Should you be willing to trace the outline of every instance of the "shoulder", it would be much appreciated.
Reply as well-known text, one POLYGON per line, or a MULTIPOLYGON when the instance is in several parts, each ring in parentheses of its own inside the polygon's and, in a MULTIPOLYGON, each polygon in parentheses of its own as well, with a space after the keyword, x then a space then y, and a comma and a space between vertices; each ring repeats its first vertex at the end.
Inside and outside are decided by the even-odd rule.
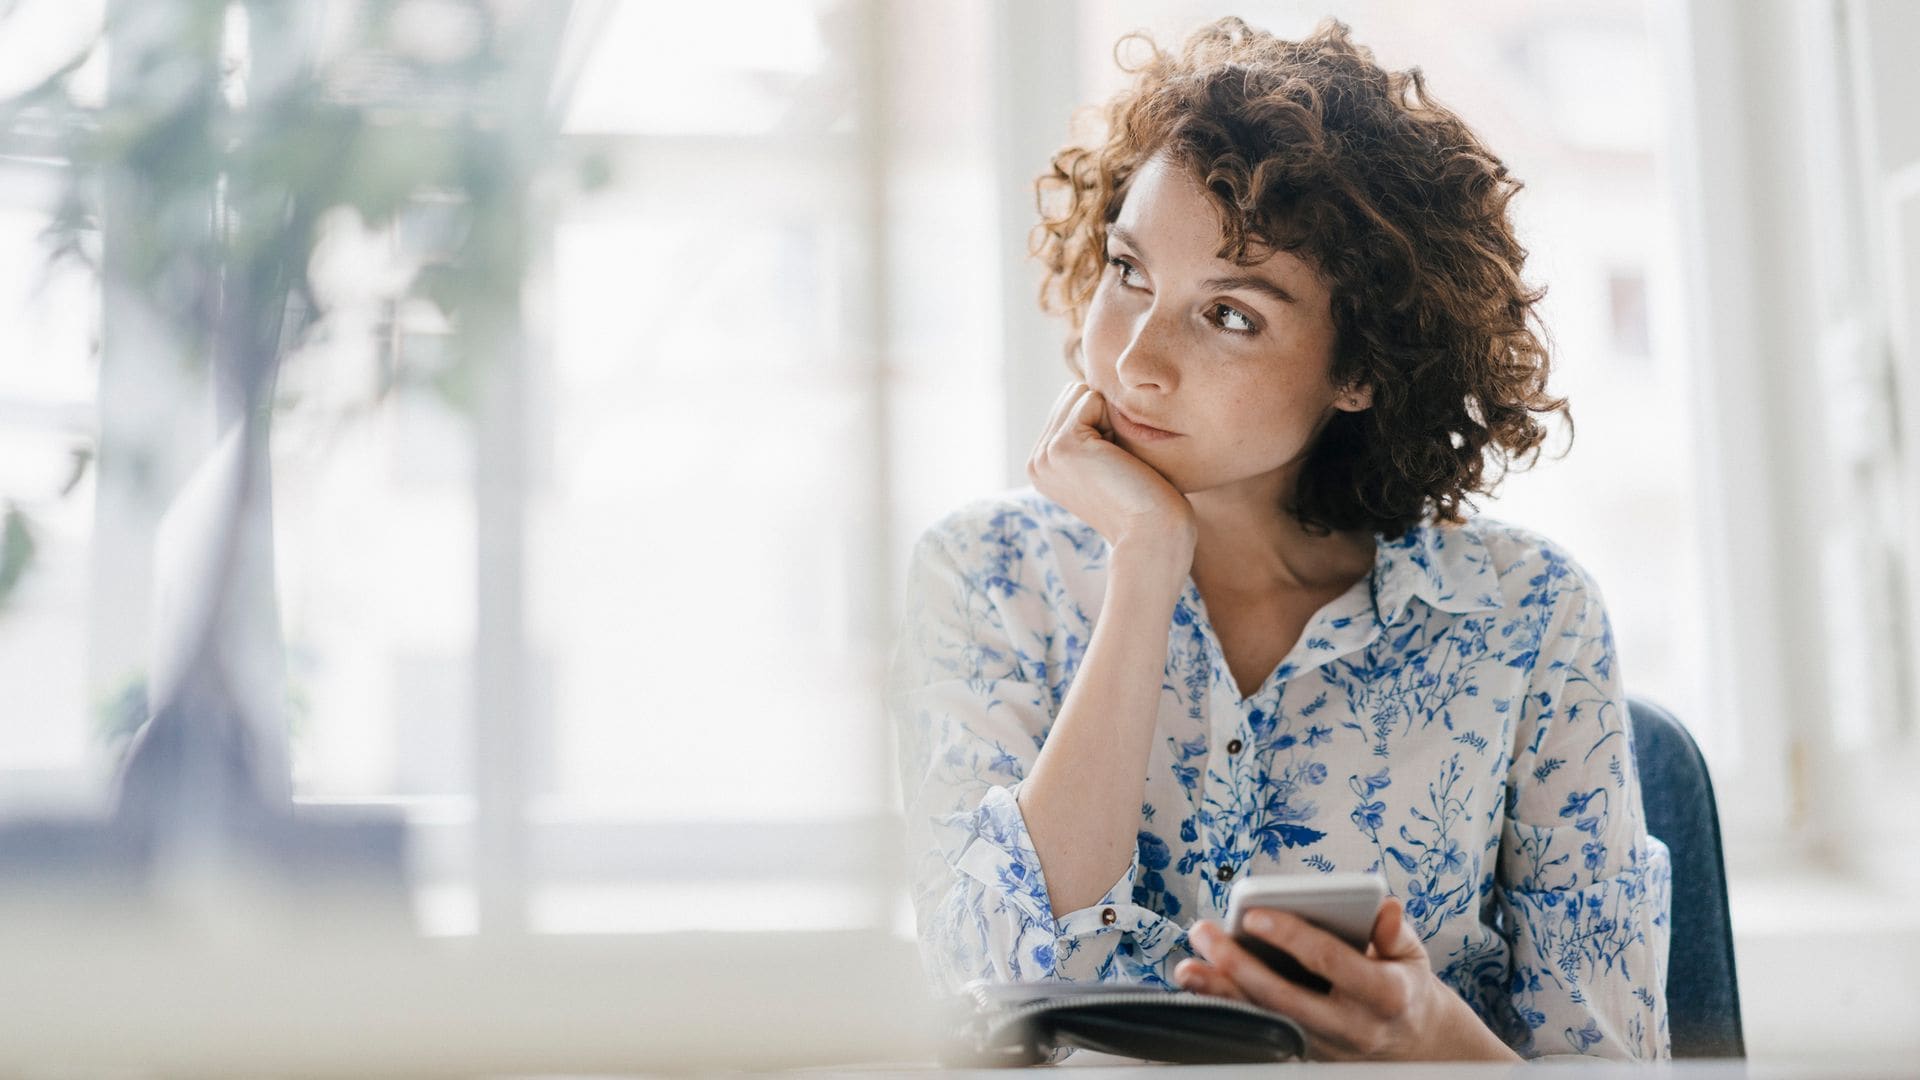
POLYGON ((1063 541, 1078 549, 1100 541, 1096 531, 1029 485, 969 501, 939 517, 920 534, 917 552, 942 551, 963 569, 1002 562, 1010 557, 1028 557, 1048 554, 1055 543, 1063 541))
POLYGON ((1489 567, 1498 579, 1500 591, 1510 607, 1544 606, 1549 611, 1569 605, 1600 604, 1600 588, 1594 577, 1564 544, 1538 531, 1498 518, 1475 514, 1463 525, 1455 526, 1471 543, 1476 541, 1484 549, 1489 567))

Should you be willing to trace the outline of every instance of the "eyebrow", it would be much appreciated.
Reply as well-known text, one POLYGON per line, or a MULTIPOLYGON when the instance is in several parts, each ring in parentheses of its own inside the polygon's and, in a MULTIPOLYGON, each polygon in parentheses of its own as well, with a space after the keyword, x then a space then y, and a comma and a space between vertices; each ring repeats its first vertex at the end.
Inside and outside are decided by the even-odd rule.
MULTIPOLYGON (((1222 291, 1249 290, 1288 304, 1294 304, 1298 302, 1293 294, 1268 278, 1248 273, 1210 278, 1201 283, 1204 289, 1222 291)), ((1127 246, 1139 252, 1145 257, 1145 250, 1135 235, 1118 223, 1108 224, 1106 230, 1109 237, 1117 238, 1127 246)))

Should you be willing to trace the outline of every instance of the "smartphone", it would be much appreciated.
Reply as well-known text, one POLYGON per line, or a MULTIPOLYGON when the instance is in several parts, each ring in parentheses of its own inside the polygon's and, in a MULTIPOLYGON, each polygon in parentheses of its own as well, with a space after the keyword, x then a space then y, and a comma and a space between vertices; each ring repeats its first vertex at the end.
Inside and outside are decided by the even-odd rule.
POLYGON ((1288 953, 1246 932, 1243 923, 1246 914, 1255 908, 1270 908, 1292 913, 1348 942, 1359 951, 1366 951, 1380 906, 1387 894, 1385 877, 1377 873, 1267 874, 1242 878, 1230 888, 1226 927, 1235 940, 1288 980, 1324 994, 1332 984, 1302 966, 1288 953))

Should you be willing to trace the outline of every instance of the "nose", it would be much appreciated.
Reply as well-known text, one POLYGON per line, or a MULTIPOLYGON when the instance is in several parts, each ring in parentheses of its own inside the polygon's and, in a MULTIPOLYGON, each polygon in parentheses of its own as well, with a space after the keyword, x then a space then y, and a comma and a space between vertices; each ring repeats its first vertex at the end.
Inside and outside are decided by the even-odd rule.
POLYGON ((1171 391, 1178 380, 1172 330, 1165 319, 1150 309, 1135 321, 1129 341, 1116 360, 1115 372, 1124 387, 1171 391))

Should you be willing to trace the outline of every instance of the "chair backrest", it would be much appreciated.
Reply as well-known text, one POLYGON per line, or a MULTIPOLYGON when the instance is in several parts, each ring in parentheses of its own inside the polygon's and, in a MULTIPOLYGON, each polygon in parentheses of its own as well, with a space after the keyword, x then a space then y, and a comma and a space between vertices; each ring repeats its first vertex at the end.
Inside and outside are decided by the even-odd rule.
POLYGON ((1629 698, 1629 712, 1648 832, 1666 844, 1672 856, 1671 940, 1666 988, 1674 1058, 1745 1058, 1745 1053, 1719 819, 1706 763, 1690 733, 1670 712, 1642 698, 1629 698))

